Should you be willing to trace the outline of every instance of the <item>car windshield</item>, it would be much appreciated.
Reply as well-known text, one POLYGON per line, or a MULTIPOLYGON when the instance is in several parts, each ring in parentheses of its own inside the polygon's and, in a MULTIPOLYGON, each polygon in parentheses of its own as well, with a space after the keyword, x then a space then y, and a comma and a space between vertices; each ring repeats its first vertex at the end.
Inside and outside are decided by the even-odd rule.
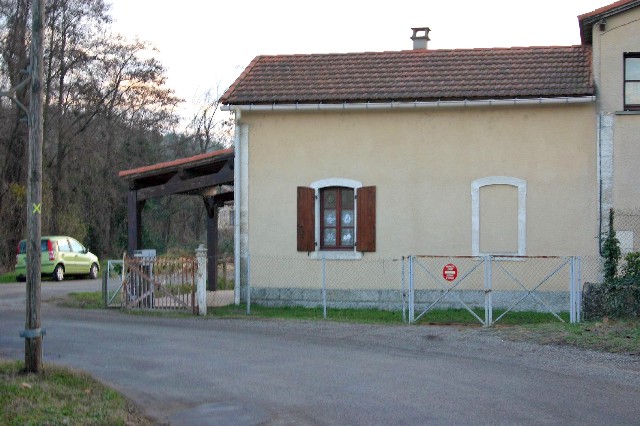
MULTIPOLYGON (((22 240, 19 245, 20 250, 20 254, 25 254, 27 250, 27 247, 26 240, 22 240)), ((48 240, 41 240, 41 250, 42 252, 46 252, 48 248, 48 240)))

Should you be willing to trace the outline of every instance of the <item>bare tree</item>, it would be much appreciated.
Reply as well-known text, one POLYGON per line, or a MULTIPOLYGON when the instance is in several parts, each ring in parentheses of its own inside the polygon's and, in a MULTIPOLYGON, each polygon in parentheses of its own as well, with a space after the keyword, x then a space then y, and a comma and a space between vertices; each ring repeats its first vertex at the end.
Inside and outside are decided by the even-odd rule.
POLYGON ((0 265, 9 262, 26 224, 24 210, 26 201, 27 129, 25 112, 18 105, 28 105, 28 86, 24 84, 29 61, 28 50, 30 39, 28 29, 30 13, 30 2, 26 0, 0 0, 0 47, 2 79, 5 89, 13 88, 12 95, 17 102, 0 102, 1 119, 0 127, 0 217, 3 225, 0 229, 0 265))
POLYGON ((220 110, 220 96, 217 90, 215 95, 212 89, 208 89, 201 97, 198 102, 199 107, 188 126, 187 133, 195 153, 204 153, 228 147, 232 145, 233 131, 233 123, 230 115, 220 110))

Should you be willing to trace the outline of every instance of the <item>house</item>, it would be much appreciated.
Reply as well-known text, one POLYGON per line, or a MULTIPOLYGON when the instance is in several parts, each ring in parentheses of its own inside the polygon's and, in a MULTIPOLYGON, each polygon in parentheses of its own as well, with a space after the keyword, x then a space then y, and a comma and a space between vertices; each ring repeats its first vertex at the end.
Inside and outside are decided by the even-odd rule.
MULTIPOLYGON (((612 4, 579 16, 580 32, 582 44, 592 49, 592 72, 597 91, 596 113, 597 119, 597 128, 595 138, 597 150, 599 199, 599 219, 601 235, 607 230, 608 213, 611 208, 621 211, 636 212, 640 209, 640 189, 638 173, 640 156, 640 1, 619 1, 612 4)), ((640 223, 636 224, 631 223, 628 229, 620 229, 616 232, 624 252, 640 250, 640 223)))
MULTIPOLYGON (((640 162, 640 0, 623 0, 578 17, 582 43, 576 46, 527 47, 451 50, 428 50, 429 28, 413 28, 414 49, 390 52, 257 56, 220 99, 226 109, 236 114, 235 173, 237 279, 246 283, 248 256, 279 256, 294 259, 342 259, 357 262, 366 259, 387 259, 412 254, 481 256, 487 253, 500 256, 598 255, 598 237, 605 228, 610 208, 640 209, 637 166, 640 162)), ((638 235, 625 236, 637 250, 638 235)))

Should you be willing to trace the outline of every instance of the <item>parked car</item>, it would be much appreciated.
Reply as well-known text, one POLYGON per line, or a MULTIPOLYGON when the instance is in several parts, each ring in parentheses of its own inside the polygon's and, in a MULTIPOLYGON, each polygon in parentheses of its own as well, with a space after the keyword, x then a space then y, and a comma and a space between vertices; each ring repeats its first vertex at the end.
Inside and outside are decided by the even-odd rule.
MULTIPOLYGON (((85 275, 92 279, 96 279, 100 268, 98 257, 91 252, 75 239, 67 236, 43 236, 41 239, 41 272, 42 276, 51 275, 55 281, 62 281, 66 275, 73 275, 80 276, 85 275)), ((26 240, 22 240, 18 245, 16 259, 16 267, 15 269, 18 281, 26 281, 26 257, 27 247, 26 240)))

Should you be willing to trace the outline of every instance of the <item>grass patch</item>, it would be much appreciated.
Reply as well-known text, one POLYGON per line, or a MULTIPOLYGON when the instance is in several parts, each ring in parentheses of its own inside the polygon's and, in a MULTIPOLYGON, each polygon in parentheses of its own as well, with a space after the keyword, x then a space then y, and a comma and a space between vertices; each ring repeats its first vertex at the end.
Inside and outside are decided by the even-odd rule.
POLYGON ((541 344, 568 345, 581 348, 616 353, 626 353, 640 356, 640 320, 611 320, 605 319, 602 321, 581 323, 577 324, 561 323, 551 323, 502 328, 497 330, 503 337, 512 340, 526 340, 541 344))
POLYGON ((134 405, 120 394, 100 383, 86 374, 51 365, 44 365, 42 374, 24 374, 24 363, 19 361, 0 361, 0 425, 47 425, 60 424, 83 425, 87 424, 122 425, 128 424, 151 425, 155 422, 142 415, 134 405))
MULTIPOLYGON (((340 309, 328 308, 327 313, 327 320, 344 321, 363 323, 387 323, 391 324, 403 322, 402 312, 373 309, 340 309)), ((251 304, 251 317, 264 318, 273 318, 307 320, 316 320, 323 319, 323 311, 322 307, 310 308, 296 306, 278 307, 269 307, 251 304)), ((449 324, 478 325, 482 324, 466 309, 440 309, 430 311, 419 319, 417 324, 449 324)), ((538 324, 559 321, 552 315, 547 313, 529 312, 510 312, 500 320, 499 324, 509 325, 518 324, 538 324)), ((246 317, 246 305, 231 305, 209 309, 210 315, 218 317, 246 317)), ((484 309, 475 309, 475 314, 484 319, 484 309)), ((494 319, 498 318, 504 311, 494 310, 494 319)), ((565 321, 569 320, 569 313, 561 313, 560 315, 565 321)))
MULTIPOLYGON (((335 321, 344 321, 360 323, 402 323, 402 313, 398 311, 388 311, 373 309, 327 309, 327 319, 335 321)), ((318 307, 310 308, 297 306, 269 307, 252 304, 250 317, 261 318, 273 318, 297 320, 319 320, 323 319, 323 307, 318 307)), ((208 314, 215 317, 238 318, 247 317, 246 312, 246 305, 242 304, 237 306, 233 305, 213 308, 209 308, 208 314)))
POLYGON ((104 305, 102 296, 102 292, 73 292, 64 297, 56 300, 56 305, 66 307, 80 309, 102 309, 104 305))
MULTIPOLYGON (((423 315, 417 322, 419 324, 450 324, 481 325, 481 322, 466 309, 434 309, 423 315)), ((559 322, 557 318, 549 313, 526 311, 510 311, 497 321, 498 325, 538 324, 554 322, 559 322)), ((477 308, 472 310, 480 319, 484 320, 484 308, 477 308)), ((493 309, 493 320, 496 321, 506 310, 493 309)), ((568 323, 570 316, 568 312, 562 312, 558 316, 568 323)), ((419 315, 418 311, 415 316, 419 315)))
POLYGON ((17 280, 16 275, 14 271, 10 271, 3 274, 0 274, 0 284, 12 283, 12 284, 17 282, 17 280))

